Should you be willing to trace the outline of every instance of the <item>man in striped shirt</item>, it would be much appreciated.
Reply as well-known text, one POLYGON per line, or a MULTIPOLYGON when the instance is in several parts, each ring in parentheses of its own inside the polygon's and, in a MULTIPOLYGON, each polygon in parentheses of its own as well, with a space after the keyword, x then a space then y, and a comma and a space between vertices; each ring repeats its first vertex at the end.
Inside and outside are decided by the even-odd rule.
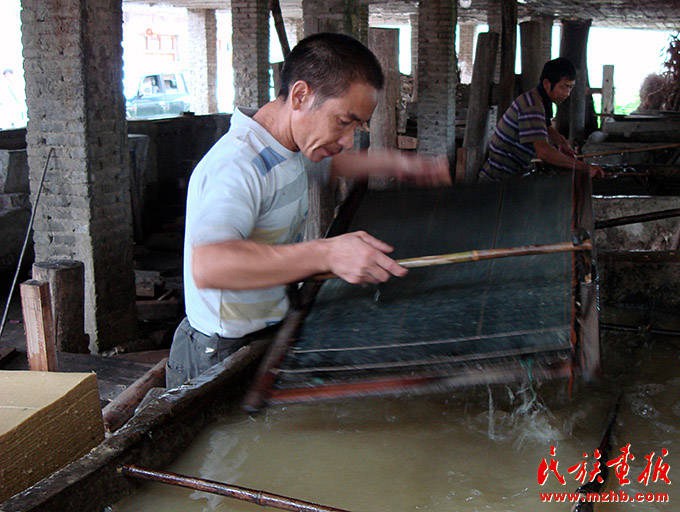
POLYGON ((322 240, 301 241, 308 205, 308 170, 311 166, 310 179, 337 177, 358 178, 374 175, 404 179, 423 185, 451 184, 447 159, 411 157, 396 151, 352 152, 355 130, 366 126, 376 106, 384 78, 377 58, 361 42, 342 34, 318 33, 302 40, 286 59, 281 72, 281 88, 276 99, 255 110, 236 108, 228 132, 207 153, 192 172, 188 189, 184 249, 184 292, 187 317, 177 326, 166 370, 166 385, 173 388, 196 376, 255 339, 269 337, 289 307, 285 286, 316 274, 331 272, 350 283, 378 283, 406 275, 408 270, 389 257, 392 247, 362 230, 322 240))
POLYGON ((575 83, 576 72, 572 62, 562 57, 545 63, 538 86, 518 97, 504 114, 498 123, 489 143, 488 159, 479 172, 479 181, 498 181, 521 176, 529 171, 531 160, 536 157, 547 163, 558 167, 588 172, 593 176, 601 174, 601 169, 576 159, 575 154, 568 142, 551 124, 552 118, 552 103, 559 104, 569 97, 575 83))

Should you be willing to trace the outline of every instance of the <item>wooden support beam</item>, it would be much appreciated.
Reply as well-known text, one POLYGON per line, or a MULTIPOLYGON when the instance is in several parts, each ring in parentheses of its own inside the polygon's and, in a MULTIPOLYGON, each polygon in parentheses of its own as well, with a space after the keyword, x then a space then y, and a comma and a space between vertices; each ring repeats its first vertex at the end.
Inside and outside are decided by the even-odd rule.
POLYGON ((57 350, 72 353, 89 353, 89 337, 84 331, 84 265, 81 261, 67 260, 53 260, 55 261, 35 262, 32 269, 33 279, 49 283, 49 288, 52 316, 54 323, 54 333, 57 350))
POLYGON ((108 404, 102 409, 102 414, 105 428, 107 432, 112 432, 116 430, 132 417, 136 408, 141 402, 150 389, 156 387, 165 387, 165 367, 168 357, 162 359, 142 376, 130 385, 108 404))
POLYGON ((521 65, 522 73, 521 78, 523 91, 527 91, 536 86, 539 80, 544 65, 546 61, 543 49, 543 23, 537 20, 533 20, 520 23, 521 59, 521 65))
POLYGON ((29 369, 35 371, 56 371, 57 367, 54 325, 51 308, 49 286, 48 282, 42 282, 30 280, 20 284, 20 289, 23 317, 26 334, 29 369))

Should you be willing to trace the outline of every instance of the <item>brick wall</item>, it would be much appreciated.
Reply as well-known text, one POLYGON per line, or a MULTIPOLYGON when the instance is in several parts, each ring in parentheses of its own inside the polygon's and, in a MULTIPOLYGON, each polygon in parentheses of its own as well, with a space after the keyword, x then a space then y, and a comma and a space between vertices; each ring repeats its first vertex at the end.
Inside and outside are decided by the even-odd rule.
POLYGON ((22 0, 22 34, 28 111, 27 150, 31 179, 31 194, 35 197, 39 180, 50 148, 54 148, 38 209, 34 229, 36 261, 52 258, 73 258, 84 262, 86 275, 85 306, 86 330, 92 341, 91 350, 103 350, 128 339, 134 332, 134 280, 132 268, 132 237, 127 143, 124 100, 122 89, 122 19, 121 2, 114 0, 22 0))

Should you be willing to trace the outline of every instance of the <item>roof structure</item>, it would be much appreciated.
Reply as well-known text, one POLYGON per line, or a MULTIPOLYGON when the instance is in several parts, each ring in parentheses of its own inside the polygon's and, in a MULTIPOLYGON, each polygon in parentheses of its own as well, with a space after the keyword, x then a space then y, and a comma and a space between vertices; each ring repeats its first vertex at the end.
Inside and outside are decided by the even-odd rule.
MULTIPOLYGON (((680 30, 680 0, 518 0, 518 14, 520 21, 534 16, 552 16, 556 19, 591 19, 594 26, 610 26, 632 28, 680 30)), ((369 1, 372 16, 388 20, 406 19, 408 15, 417 13, 418 1, 394 0, 369 1)), ((460 2, 458 13, 459 21, 463 23, 468 22, 486 23, 487 11, 495 0, 470 0, 469 7, 464 7, 468 2, 460 2)), ((230 9, 231 2, 223 0, 166 0, 162 2, 151 2, 147 0, 124 0, 125 3, 160 3, 178 7, 216 9, 230 9)), ((302 0, 281 0, 281 6, 285 17, 302 17, 302 0)))

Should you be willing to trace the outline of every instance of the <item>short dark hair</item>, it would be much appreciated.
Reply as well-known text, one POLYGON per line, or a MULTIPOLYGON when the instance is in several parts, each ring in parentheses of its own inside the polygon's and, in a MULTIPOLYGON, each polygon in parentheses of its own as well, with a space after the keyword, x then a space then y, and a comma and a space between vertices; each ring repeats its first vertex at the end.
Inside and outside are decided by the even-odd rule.
POLYGON ((544 79, 548 79, 551 85, 553 86, 563 79, 572 80, 576 80, 576 70, 571 61, 564 57, 560 57, 549 61, 544 66, 540 78, 540 82, 542 83, 544 79))
POLYGON ((326 99, 341 96, 354 83, 365 83, 380 91, 384 85, 384 76, 379 62, 374 54, 362 43, 350 36, 337 33, 317 33, 301 40, 293 49, 284 62, 281 72, 281 86, 277 96, 287 100, 290 87, 297 81, 302 80, 307 82, 316 95, 316 102, 321 102, 326 99))

